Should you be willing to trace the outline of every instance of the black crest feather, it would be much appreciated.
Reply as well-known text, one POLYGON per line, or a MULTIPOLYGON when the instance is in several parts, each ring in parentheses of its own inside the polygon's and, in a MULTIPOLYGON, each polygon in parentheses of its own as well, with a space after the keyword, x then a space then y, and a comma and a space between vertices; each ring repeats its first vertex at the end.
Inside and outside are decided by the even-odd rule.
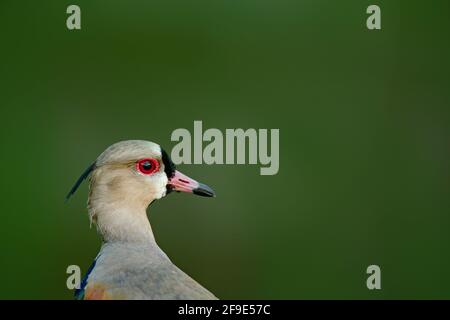
POLYGON ((82 174, 78 179, 67 195, 65 199, 65 201, 69 200, 69 199, 76 191, 80 185, 90 174, 95 168, 96 167, 95 162, 89 166, 82 174))

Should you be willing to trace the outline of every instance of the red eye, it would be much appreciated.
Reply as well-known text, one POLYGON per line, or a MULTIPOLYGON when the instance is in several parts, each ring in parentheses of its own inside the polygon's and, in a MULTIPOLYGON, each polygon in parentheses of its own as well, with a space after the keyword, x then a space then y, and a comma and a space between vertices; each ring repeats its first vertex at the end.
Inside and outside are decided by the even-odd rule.
POLYGON ((148 158, 150 159, 145 159, 139 160, 136 164, 136 166, 137 170, 143 174, 148 175, 153 174, 153 173, 158 171, 160 166, 159 167, 159 163, 156 159, 148 158))

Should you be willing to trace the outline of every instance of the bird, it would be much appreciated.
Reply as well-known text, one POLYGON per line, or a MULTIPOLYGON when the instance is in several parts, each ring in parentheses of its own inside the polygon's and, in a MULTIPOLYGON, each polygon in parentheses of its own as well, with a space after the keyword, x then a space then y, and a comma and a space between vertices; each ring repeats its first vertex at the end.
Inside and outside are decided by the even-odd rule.
POLYGON ((172 192, 184 192, 206 197, 215 197, 214 191, 207 185, 200 183, 177 170, 169 155, 156 143, 143 140, 126 140, 111 145, 83 172, 66 197, 66 201, 73 195, 84 180, 89 178, 89 192, 87 206, 90 221, 95 224, 102 239, 101 249, 75 292, 75 298, 79 300, 216 300, 217 297, 177 267, 157 244, 146 212, 149 205, 172 192))

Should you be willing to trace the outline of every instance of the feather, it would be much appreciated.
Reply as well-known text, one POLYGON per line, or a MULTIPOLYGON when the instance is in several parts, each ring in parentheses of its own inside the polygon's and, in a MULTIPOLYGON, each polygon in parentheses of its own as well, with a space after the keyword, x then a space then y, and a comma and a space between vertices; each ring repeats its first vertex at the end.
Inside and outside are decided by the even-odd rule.
POLYGON ((85 289, 87 284, 88 278, 95 266, 97 261, 98 256, 94 261, 89 268, 80 285, 80 288, 75 290, 75 298, 78 300, 83 300, 85 295, 85 289))
POLYGON ((72 188, 67 195, 65 199, 65 201, 68 201, 70 197, 74 194, 80 185, 90 174, 96 167, 96 163, 95 162, 89 166, 82 174, 78 179, 72 188))

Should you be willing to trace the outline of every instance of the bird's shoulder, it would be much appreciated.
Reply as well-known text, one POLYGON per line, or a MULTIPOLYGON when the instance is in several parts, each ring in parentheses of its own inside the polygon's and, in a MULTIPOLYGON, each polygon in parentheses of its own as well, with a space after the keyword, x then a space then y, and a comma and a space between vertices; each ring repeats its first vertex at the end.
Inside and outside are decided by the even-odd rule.
POLYGON ((216 299, 216 297, 173 264, 163 251, 158 248, 141 248, 133 246, 127 248, 123 246, 116 246, 102 250, 96 261, 91 273, 88 277, 84 291, 84 299, 216 299))

